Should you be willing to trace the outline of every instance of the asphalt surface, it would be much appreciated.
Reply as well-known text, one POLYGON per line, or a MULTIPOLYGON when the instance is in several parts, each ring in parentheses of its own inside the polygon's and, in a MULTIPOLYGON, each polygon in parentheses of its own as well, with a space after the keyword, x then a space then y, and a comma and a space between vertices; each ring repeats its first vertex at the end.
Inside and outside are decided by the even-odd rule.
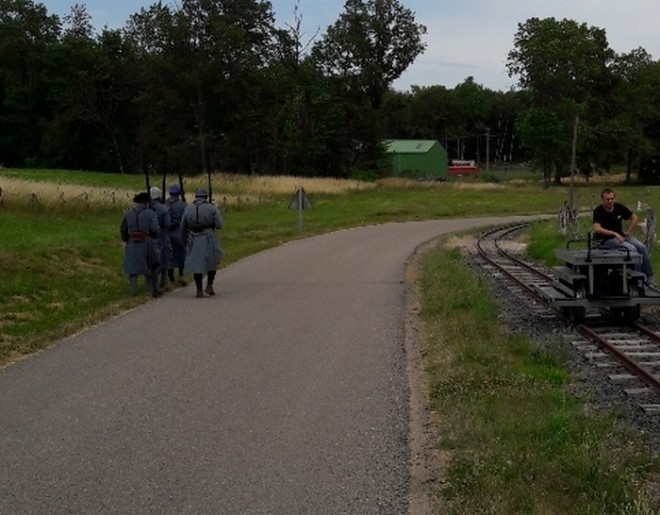
POLYGON ((410 489, 409 389, 403 333, 404 329, 405 263, 420 245, 444 233, 497 222, 497 218, 389 224, 346 230, 298 241, 252 256, 220 270, 216 282, 217 296, 195 299, 193 287, 183 288, 65 340, 48 349, 0 371, 0 514, 324 514, 407 514, 410 489))

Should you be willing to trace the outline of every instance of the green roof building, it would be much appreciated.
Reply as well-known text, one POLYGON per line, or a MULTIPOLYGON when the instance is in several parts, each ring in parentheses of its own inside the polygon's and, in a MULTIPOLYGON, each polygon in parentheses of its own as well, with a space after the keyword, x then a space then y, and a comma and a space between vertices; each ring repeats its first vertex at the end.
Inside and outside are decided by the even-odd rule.
POLYGON ((431 179, 442 180, 447 178, 448 172, 448 155, 443 146, 436 140, 385 140, 384 144, 387 152, 391 157, 393 176, 420 179, 431 179))

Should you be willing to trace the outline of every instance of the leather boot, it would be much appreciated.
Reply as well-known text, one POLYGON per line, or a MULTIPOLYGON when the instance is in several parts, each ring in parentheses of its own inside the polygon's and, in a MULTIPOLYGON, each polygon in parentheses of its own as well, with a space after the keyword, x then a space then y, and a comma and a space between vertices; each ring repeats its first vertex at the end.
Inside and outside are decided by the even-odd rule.
POLYGON ((152 297, 155 298, 159 297, 162 295, 162 291, 158 288, 158 275, 156 271, 153 271, 150 275, 150 282, 152 297))

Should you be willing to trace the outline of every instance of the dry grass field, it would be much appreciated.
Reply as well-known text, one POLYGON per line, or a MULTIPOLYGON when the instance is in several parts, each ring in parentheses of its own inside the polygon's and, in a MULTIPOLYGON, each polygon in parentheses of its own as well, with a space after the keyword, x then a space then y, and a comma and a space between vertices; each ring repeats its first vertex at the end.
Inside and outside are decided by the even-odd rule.
MULTIPOLYGON (((224 205, 251 204, 258 203, 269 197, 294 194, 298 187, 303 187, 306 191, 327 194, 342 194, 347 192, 374 189, 377 184, 358 181, 324 178, 276 177, 262 176, 244 176, 228 174, 213 174, 211 186, 214 196, 218 202, 224 205)), ((51 206, 77 203, 98 208, 130 204, 136 192, 134 188, 126 187, 105 187, 11 177, 1 177, 0 182, 1 194, 0 198, 4 204, 10 205, 30 203, 51 206)), ((208 178, 201 175, 185 179, 185 188, 189 195, 198 187, 208 188, 208 178)), ((163 187, 160 178, 152 178, 151 186, 163 187)))

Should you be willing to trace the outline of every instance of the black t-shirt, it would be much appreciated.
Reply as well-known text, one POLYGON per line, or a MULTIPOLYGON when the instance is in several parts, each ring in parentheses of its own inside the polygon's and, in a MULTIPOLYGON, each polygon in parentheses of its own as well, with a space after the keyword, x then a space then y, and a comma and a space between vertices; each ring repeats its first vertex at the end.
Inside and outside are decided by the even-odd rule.
MULTIPOLYGON (((618 203, 614 203, 612 212, 607 212, 602 205, 596 207, 593 212, 593 223, 599 223, 603 228, 617 233, 624 236, 622 225, 622 220, 630 220, 633 214, 633 212, 624 205, 618 203)), ((600 240, 610 239, 610 236, 595 234, 596 238, 600 240)))

